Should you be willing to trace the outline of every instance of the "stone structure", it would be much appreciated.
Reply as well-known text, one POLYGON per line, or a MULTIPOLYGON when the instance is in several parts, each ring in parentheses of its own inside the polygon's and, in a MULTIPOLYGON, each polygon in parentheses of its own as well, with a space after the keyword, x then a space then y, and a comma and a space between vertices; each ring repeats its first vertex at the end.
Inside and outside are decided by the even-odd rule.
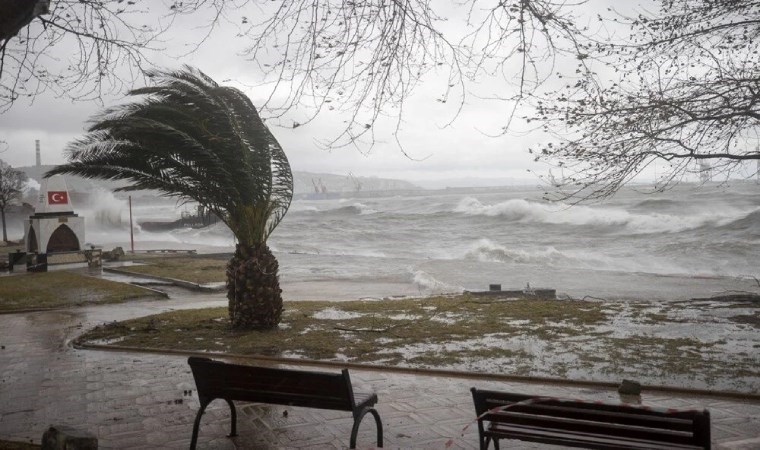
POLYGON ((640 382, 624 379, 618 388, 618 392, 622 395, 630 395, 637 396, 641 395, 642 389, 640 382))
POLYGON ((28 253, 50 253, 82 250, 85 234, 84 218, 78 216, 74 212, 65 180, 62 176, 57 175, 47 179, 43 179, 37 204, 34 215, 30 216, 25 228, 25 248, 28 253))
POLYGON ((50 426, 43 435, 42 442, 42 450, 98 450, 98 439, 92 434, 88 432, 65 426, 50 426))

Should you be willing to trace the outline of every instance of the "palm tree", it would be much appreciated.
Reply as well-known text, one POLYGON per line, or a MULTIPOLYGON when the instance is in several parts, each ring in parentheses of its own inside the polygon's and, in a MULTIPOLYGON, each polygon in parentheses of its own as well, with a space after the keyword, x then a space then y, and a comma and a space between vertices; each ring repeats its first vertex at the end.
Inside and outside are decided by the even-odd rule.
POLYGON ((141 96, 140 100, 115 107, 94 118, 85 136, 67 146, 68 162, 46 173, 46 178, 55 174, 71 174, 89 178, 130 181, 131 185, 117 190, 152 189, 185 201, 194 200, 218 216, 231 230, 238 241, 235 253, 227 267, 227 284, 231 325, 237 329, 267 329, 276 327, 281 320, 282 300, 278 277, 278 263, 265 242, 288 210, 293 195, 293 181, 289 163, 282 148, 262 121, 250 99, 237 89, 221 86, 199 70, 186 66, 178 71, 155 70, 148 73, 156 85, 130 91, 128 95, 141 96))

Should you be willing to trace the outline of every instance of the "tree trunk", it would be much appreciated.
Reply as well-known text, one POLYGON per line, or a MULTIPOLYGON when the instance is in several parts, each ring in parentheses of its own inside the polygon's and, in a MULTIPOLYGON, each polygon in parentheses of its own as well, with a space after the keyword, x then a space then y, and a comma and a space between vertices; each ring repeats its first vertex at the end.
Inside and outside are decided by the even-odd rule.
POLYGON ((2 219, 3 239, 4 242, 8 242, 6 226, 6 220, 5 209, 3 208, 1 209, 0 210, 0 215, 2 219))
POLYGON ((40 15, 49 13, 49 0, 36 0, 32 1, 26 0, 0 0, 0 11, 4 12, 0 20, 0 41, 5 41, 9 40, 18 33, 21 29, 27 25, 36 17, 40 15))
POLYGON ((227 283, 230 321, 234 329, 271 329, 277 327, 281 319, 283 305, 278 276, 278 262, 266 244, 257 244, 253 246, 238 244, 234 255, 227 267, 227 283))

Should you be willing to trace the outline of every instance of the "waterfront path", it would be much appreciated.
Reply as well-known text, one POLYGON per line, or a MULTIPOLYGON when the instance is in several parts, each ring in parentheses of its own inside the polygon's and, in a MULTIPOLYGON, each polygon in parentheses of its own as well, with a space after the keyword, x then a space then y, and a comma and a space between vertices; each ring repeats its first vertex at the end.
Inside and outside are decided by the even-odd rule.
MULTIPOLYGON (((193 421, 199 406, 191 373, 185 356, 73 349, 69 342, 84 330, 105 322, 143 316, 171 309, 226 305, 223 294, 191 294, 175 291, 170 300, 137 302, 51 311, 0 315, 0 440, 39 442, 44 431, 50 424, 67 425, 96 434, 101 448, 185 448, 189 446, 193 421)), ((449 439, 453 439, 453 448, 477 448, 477 428, 472 424, 461 437, 461 431, 474 417, 469 388, 473 386, 535 394, 618 401, 614 390, 394 373, 351 369, 352 379, 357 390, 374 389, 379 397, 378 409, 383 420, 386 448, 443 448, 449 439)), ((208 409, 202 423, 198 448, 230 449, 235 448, 347 448, 352 421, 349 413, 251 404, 239 407, 239 437, 232 439, 224 437, 229 431, 229 410, 223 401, 215 401, 208 409)), ((645 404, 681 408, 707 408, 711 411, 714 448, 737 449, 760 449, 760 401, 706 396, 645 392, 643 398, 645 404)), ((374 422, 366 419, 362 424, 358 442, 360 447, 371 447, 374 443, 374 422)), ((544 448, 538 445, 515 443, 517 448, 544 448)))

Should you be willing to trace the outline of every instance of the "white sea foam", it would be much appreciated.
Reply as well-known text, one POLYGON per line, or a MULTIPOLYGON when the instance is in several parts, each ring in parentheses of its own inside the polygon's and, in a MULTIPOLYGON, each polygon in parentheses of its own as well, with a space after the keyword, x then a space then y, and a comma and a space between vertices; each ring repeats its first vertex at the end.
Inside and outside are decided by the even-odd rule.
POLYGON ((566 264, 572 259, 554 247, 539 248, 531 251, 516 249, 509 249, 490 240, 483 238, 474 243, 464 256, 467 259, 472 259, 487 262, 508 262, 524 264, 538 264, 561 265, 566 264))
POLYGON ((112 192, 102 189, 98 189, 91 192, 86 203, 81 205, 73 205, 77 212, 88 219, 88 227, 97 228, 106 228, 110 230, 117 228, 129 227, 129 208, 126 200, 115 197, 112 192))
POLYGON ((535 248, 528 250, 508 247, 496 243, 489 239, 481 238, 470 245, 469 249, 461 257, 465 259, 483 262, 491 262, 539 266, 585 268, 597 270, 607 270, 652 273, 691 273, 686 268, 675 265, 668 261, 651 255, 639 258, 635 257, 622 258, 610 256, 592 249, 581 249, 561 251, 552 246, 535 248))
POLYGON ((32 178, 28 178, 26 182, 23 190, 26 191, 37 190, 38 192, 41 187, 41 184, 34 179, 32 178))
MULTIPOLYGON (((382 258, 386 256, 386 254, 378 249, 379 250, 364 248, 323 248, 317 251, 313 250, 307 251, 297 251, 297 253, 306 254, 316 254, 326 256, 347 256, 351 257, 355 256, 369 258, 382 258)), ((270 242, 270 248, 274 251, 278 251, 275 246, 270 242)))
POLYGON ((305 206, 299 207, 299 210, 304 211, 316 211, 323 214, 338 213, 348 214, 367 215, 379 213, 378 211, 360 202, 354 202, 347 206, 348 201, 345 199, 341 199, 337 204, 333 203, 327 205, 321 208, 305 206))
POLYGON ((234 242, 234 236, 230 229, 221 221, 208 227, 200 228, 185 228, 179 229, 173 232, 181 242, 201 242, 205 245, 216 246, 232 246, 234 242))
POLYGON ((353 208, 361 215, 365 215, 376 214, 378 211, 362 203, 357 202, 352 205, 353 208))
POLYGON ((746 211, 736 211, 728 218, 725 211, 706 212, 694 215, 673 215, 657 213, 641 214, 631 213, 623 209, 575 205, 571 206, 561 203, 544 203, 519 199, 512 199, 494 204, 484 204, 474 197, 464 197, 454 209, 454 212, 475 216, 501 217, 507 220, 528 223, 543 223, 559 225, 617 227, 623 227, 627 233, 654 233, 686 231, 708 225, 723 225, 746 215, 746 211))
POLYGON ((309 204, 305 204, 301 202, 293 202, 290 206, 288 211, 292 213, 295 212, 317 212, 321 210, 317 207, 309 204))
POLYGON ((417 270, 413 274, 413 282, 419 289, 432 294, 438 294, 458 292, 462 292, 464 288, 460 286, 456 286, 440 281, 425 271, 417 270))

